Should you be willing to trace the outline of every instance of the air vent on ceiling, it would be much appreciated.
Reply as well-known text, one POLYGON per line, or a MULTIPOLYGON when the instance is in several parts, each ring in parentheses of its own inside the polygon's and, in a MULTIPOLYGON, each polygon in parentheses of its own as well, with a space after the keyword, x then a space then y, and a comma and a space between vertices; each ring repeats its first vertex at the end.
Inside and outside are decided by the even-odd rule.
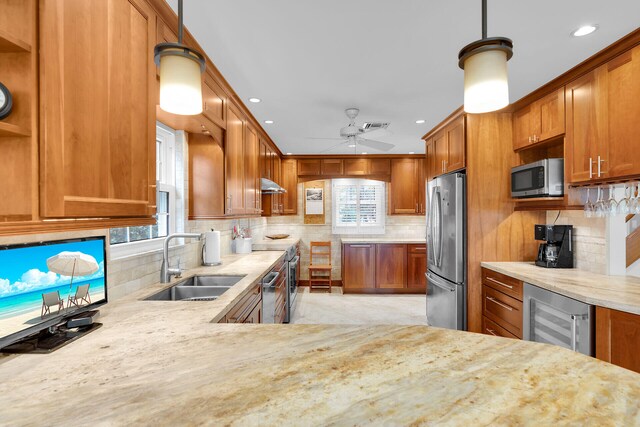
POLYGON ((373 122, 365 122, 362 126, 362 131, 366 132, 367 131, 373 131, 382 129, 386 129, 390 124, 391 123, 373 122))

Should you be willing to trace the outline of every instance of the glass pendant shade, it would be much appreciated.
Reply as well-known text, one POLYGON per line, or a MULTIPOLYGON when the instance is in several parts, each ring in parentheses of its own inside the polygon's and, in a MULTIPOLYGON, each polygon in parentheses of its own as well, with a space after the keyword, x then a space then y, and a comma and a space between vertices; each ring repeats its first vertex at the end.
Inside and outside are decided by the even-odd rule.
POLYGON ((180 115, 194 115, 202 113, 203 109, 201 74, 201 64, 190 58, 178 55, 173 55, 168 52, 160 58, 160 107, 167 112, 180 115))
POLYGON ((487 50, 470 55, 464 61, 464 110, 468 113, 484 113, 499 110, 506 107, 509 103, 507 63, 508 58, 506 52, 501 50, 487 50))

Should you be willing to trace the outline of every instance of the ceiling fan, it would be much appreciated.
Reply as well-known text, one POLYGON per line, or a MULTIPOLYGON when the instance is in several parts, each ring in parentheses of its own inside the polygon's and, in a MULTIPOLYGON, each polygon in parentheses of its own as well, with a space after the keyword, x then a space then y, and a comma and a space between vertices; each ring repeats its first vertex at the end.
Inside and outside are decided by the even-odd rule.
POLYGON ((340 134, 341 138, 318 138, 310 137, 307 139, 326 140, 339 140, 341 142, 321 152, 324 153, 333 150, 337 148, 346 146, 349 148, 353 148, 355 153, 357 153, 358 146, 368 147, 376 150, 385 151, 392 149, 395 145, 390 143, 374 140, 367 137, 377 131, 384 130, 389 126, 389 123, 366 123, 360 127, 355 124, 355 120, 359 113, 359 108, 346 108, 345 113, 350 120, 348 125, 340 129, 340 134))

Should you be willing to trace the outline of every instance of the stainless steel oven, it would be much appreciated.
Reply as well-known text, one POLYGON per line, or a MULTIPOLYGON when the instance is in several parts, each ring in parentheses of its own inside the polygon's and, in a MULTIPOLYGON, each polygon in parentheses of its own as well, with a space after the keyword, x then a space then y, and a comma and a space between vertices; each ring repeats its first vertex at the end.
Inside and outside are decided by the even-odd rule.
POLYGON ((553 344, 594 357, 594 306, 573 299, 547 290, 542 288, 525 283, 523 294, 523 336, 524 340, 553 344))
POLYGON ((563 196, 564 192, 564 159, 560 158, 551 158, 513 168, 511 172, 511 193, 513 198, 539 197, 552 196, 563 196))
POLYGON ((286 308, 285 323, 289 323, 295 308, 295 302, 298 290, 298 271, 300 258, 297 252, 297 245, 292 245, 286 250, 285 261, 287 264, 288 279, 287 286, 287 295, 286 308))

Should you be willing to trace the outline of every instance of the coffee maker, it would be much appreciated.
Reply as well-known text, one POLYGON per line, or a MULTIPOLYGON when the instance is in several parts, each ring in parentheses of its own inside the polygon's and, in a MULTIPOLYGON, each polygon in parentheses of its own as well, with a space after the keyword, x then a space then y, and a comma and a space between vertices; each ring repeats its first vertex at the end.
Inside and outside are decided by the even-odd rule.
POLYGON ((573 258, 572 241, 572 235, 573 229, 572 225, 535 225, 534 235, 536 240, 545 241, 539 247, 538 254, 535 265, 548 268, 573 268, 574 264, 573 258))

